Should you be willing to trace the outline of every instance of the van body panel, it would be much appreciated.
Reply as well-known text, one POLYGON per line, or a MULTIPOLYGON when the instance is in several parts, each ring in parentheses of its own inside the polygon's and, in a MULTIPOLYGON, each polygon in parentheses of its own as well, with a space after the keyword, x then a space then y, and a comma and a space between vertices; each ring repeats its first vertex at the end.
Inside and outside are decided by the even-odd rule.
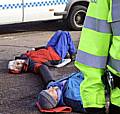
POLYGON ((22 0, 0 0, 0 24, 5 24, 14 23, 18 23, 22 22, 23 14, 23 5, 22 0))

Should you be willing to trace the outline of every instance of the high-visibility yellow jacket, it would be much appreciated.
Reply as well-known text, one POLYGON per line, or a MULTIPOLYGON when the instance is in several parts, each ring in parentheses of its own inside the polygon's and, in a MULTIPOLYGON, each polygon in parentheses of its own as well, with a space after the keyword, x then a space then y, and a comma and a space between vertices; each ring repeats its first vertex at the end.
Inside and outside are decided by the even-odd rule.
MULTIPOLYGON (((86 16, 79 44, 75 63, 75 66, 83 72, 84 74, 85 79, 81 85, 80 90, 81 88, 81 94, 83 102, 84 107, 97 107, 101 108, 104 107, 105 103, 104 88, 103 84, 101 80, 101 76, 103 75, 105 67, 107 66, 109 70, 115 74, 115 75, 120 76, 120 0, 91 0, 86 16)), ((115 88, 112 92, 111 97, 111 102, 116 105, 120 107, 120 90, 119 88, 115 88)))

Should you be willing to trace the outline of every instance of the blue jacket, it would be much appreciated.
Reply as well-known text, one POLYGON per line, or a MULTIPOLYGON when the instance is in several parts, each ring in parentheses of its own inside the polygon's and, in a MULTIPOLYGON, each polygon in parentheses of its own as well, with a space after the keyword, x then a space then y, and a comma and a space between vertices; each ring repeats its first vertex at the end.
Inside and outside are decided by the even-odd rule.
POLYGON ((59 87, 60 91, 61 89, 61 95, 60 93, 59 91, 60 96, 59 96, 60 98, 58 103, 59 107, 61 105, 67 105, 72 107, 74 111, 81 111, 85 112, 84 111, 82 100, 80 94, 80 85, 84 78, 83 79, 83 74, 80 72, 75 72, 77 73, 73 73, 67 77, 63 78, 65 79, 58 80, 54 82, 50 82, 47 87, 48 88, 52 86, 52 87, 56 86, 59 87))
POLYGON ((71 37, 70 33, 66 31, 64 31, 58 30, 52 37, 49 41, 47 45, 47 46, 51 46, 58 54, 62 59, 64 59, 67 53, 67 52, 71 55, 76 53, 76 49, 71 37))

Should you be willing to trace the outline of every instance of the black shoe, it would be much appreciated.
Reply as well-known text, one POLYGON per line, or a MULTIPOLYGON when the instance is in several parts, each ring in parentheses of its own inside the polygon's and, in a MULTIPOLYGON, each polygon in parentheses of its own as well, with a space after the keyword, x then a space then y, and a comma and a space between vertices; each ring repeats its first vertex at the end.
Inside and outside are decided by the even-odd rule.
POLYGON ((119 107, 115 105, 111 104, 110 107, 110 109, 109 114, 120 114, 120 107, 119 107))
POLYGON ((105 114, 105 108, 85 108, 86 112, 86 114, 105 114))
POLYGON ((73 62, 74 60, 75 62, 76 54, 72 54, 71 56, 70 54, 70 58, 73 62))

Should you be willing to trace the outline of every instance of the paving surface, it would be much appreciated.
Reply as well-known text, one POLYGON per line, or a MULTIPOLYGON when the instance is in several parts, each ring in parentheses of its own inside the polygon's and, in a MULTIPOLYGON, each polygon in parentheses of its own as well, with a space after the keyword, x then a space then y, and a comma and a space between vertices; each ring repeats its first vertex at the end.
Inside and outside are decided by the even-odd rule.
MULTIPOLYGON (((35 23, 31 25, 31 22, 30 24, 20 25, 7 26, 2 26, 0 29, 0 114, 40 114, 40 113, 36 107, 34 105, 35 100, 36 102, 36 97, 38 93, 42 90, 44 85, 41 80, 40 76, 35 75, 30 73, 18 74, 17 75, 13 74, 9 74, 7 68, 8 61, 14 59, 14 56, 16 56, 20 54, 33 47, 36 47, 41 46, 46 44, 49 39, 58 29, 62 29, 63 24, 57 24, 53 22, 42 23, 35 23)), ((66 76, 71 73, 77 70, 74 66, 73 62, 62 68, 50 68, 51 72, 52 72, 55 79, 59 79, 66 76)), ((77 47, 79 39, 80 33, 79 31, 70 31, 71 34, 76 46, 77 47)), ((73 111, 71 114, 75 114, 73 111)))

